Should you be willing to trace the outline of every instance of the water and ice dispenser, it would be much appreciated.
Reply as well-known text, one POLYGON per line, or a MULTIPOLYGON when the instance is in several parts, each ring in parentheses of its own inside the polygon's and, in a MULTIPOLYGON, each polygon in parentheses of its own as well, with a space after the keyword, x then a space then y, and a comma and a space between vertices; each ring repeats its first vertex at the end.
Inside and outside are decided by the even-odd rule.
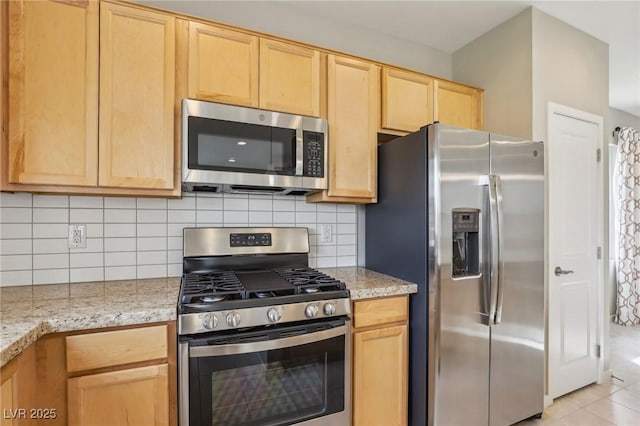
POLYGON ((480 274, 480 266, 479 257, 480 253, 479 240, 479 223, 480 209, 469 209, 457 208, 452 210, 452 277, 476 276, 480 274))

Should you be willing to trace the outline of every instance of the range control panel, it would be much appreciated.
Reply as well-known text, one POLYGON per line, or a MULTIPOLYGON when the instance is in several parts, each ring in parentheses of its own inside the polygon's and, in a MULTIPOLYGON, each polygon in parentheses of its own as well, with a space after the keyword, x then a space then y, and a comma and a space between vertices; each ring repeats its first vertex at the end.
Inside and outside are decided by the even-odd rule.
POLYGON ((230 233, 230 247, 266 246, 272 246, 271 233, 230 233))
POLYGON ((310 177, 324 177, 324 135, 320 133, 305 131, 303 133, 303 175, 310 177))

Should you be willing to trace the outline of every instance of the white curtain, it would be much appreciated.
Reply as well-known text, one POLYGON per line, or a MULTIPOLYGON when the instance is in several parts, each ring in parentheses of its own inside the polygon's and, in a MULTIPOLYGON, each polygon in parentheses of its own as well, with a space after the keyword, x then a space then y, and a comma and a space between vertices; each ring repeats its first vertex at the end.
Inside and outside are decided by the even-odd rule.
POLYGON ((625 325, 640 324, 640 132, 630 127, 623 127, 618 134, 618 157, 616 162, 614 175, 616 207, 615 229, 617 246, 616 255, 616 274, 617 288, 616 313, 615 320, 618 324, 625 325))

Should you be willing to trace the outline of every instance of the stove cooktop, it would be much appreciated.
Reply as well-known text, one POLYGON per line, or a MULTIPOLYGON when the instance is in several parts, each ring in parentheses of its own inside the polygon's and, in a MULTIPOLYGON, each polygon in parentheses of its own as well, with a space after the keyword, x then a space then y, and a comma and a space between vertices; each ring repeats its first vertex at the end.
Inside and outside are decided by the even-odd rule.
POLYGON ((346 284, 308 266, 310 248, 308 229, 283 227, 261 228, 240 227, 234 228, 213 227, 209 228, 183 228, 183 275, 178 303, 178 334, 182 336, 242 330, 265 326, 269 327, 303 321, 325 321, 350 315, 350 296, 346 284))
POLYGON ((270 270, 248 271, 222 271, 187 273, 183 275, 180 296, 179 308, 184 312, 198 312, 256 306, 348 297, 348 292, 344 283, 314 269, 307 267, 279 267, 270 270))

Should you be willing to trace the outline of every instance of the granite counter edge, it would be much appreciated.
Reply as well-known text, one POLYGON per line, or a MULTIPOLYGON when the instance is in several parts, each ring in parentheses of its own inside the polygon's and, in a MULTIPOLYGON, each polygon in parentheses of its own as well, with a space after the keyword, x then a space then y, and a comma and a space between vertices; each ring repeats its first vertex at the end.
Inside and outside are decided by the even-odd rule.
POLYGON ((392 296, 407 295, 417 293, 417 284, 403 285, 392 284, 384 287, 350 289, 350 296, 352 301, 369 299, 392 296))
POLYGON ((28 323, 21 323, 21 325, 32 325, 26 332, 22 332, 17 336, 9 336, 10 344, 2 343, 0 351, 0 367, 4 366, 19 355, 30 345, 34 343, 41 337, 47 334, 61 332, 79 331, 119 326, 142 325, 176 320, 176 308, 161 308, 155 309, 154 308, 139 311, 110 313, 87 316, 69 316, 44 320, 34 320, 28 323))

